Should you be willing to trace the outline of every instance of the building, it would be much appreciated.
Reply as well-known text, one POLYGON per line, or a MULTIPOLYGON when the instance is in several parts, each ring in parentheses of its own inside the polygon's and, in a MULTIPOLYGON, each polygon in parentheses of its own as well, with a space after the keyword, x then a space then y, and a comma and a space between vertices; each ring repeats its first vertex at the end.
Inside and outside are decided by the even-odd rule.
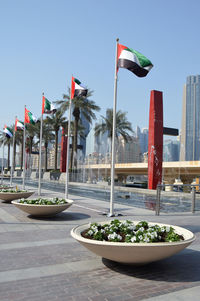
POLYGON ((188 76, 186 83, 184 86, 183 94, 182 117, 181 135, 180 154, 180 161, 193 161, 200 160, 200 75, 195 76, 188 76))
POLYGON ((180 147, 180 142, 178 140, 176 141, 169 139, 170 140, 165 140, 163 144, 163 160, 164 162, 179 161, 180 147))
POLYGON ((93 153, 99 153, 99 156, 103 158, 107 157, 108 155, 111 151, 111 142, 109 138, 108 137, 107 133, 102 134, 101 132, 99 136, 95 136, 94 131, 94 126, 90 131, 87 137, 86 142, 86 156, 93 153))
POLYGON ((133 136, 131 138, 127 143, 121 135, 118 139, 116 155, 116 163, 130 163, 141 162, 141 155, 139 143, 138 138, 137 138, 133 136))
POLYGON ((143 128, 141 132, 139 125, 138 127, 137 125, 136 130, 136 138, 138 138, 141 152, 141 154, 143 154, 147 152, 148 152, 148 128, 143 128))

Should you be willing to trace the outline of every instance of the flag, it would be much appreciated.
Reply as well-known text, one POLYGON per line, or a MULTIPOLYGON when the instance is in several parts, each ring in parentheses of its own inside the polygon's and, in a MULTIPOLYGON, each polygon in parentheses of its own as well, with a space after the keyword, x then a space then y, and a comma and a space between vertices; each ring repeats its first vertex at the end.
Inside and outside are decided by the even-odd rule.
POLYGON ((9 138, 13 137, 13 133, 11 129, 5 125, 3 129, 3 131, 5 134, 7 138, 9 138))
POLYGON ((37 118, 28 110, 25 108, 25 118, 24 123, 35 124, 37 122, 37 118))
POLYGON ((118 53, 117 64, 117 68, 124 68, 129 70, 139 77, 145 77, 153 66, 153 65, 150 60, 140 53, 132 49, 127 47, 120 44, 118 44, 118 53))
POLYGON ((71 89, 71 99, 73 99, 75 97, 85 97, 87 96, 87 92, 88 92, 87 88, 83 86, 79 80, 73 77, 72 76, 71 89))
POLYGON ((42 114, 51 114, 56 112, 57 111, 55 107, 48 99, 43 96, 42 103, 42 114))
POLYGON ((19 130, 23 130, 24 128, 24 123, 16 118, 15 123, 15 131, 19 130))

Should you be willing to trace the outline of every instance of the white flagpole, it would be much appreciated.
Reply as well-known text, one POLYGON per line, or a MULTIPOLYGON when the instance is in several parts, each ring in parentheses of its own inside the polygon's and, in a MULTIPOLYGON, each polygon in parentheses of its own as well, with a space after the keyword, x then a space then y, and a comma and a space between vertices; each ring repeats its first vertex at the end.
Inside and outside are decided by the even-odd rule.
MULTIPOLYGON (((25 154, 26 156, 25 152, 25 148, 26 136, 26 128, 25 117, 24 119, 24 128, 23 143, 23 191, 25 188, 25 154)), ((25 106, 25 110, 26 110, 26 104, 25 106)), ((24 112, 25 115, 25 111, 24 112)))
POLYGON ((71 100, 72 102, 71 97, 71 90, 70 88, 70 92, 69 109, 68 126, 67 144, 66 159, 66 178, 65 195, 65 199, 68 199, 68 194, 69 178, 69 153, 70 141, 71 125, 71 108, 72 110, 71 105, 72 107, 71 100))
MULTIPOLYGON (((14 169, 14 155, 15 141, 15 125, 14 125, 13 140, 13 148, 12 152, 13 150, 12 155, 12 163, 11 167, 10 182, 10 186, 12 186, 13 175, 14 169)), ((17 116, 15 117, 15 121, 16 123, 17 116)))
MULTIPOLYGON (((43 123, 43 112, 41 115, 40 131, 40 138, 39 153, 39 175, 38 190, 38 196, 41 196, 41 162, 42 146, 42 139, 43 123)), ((44 92, 42 95, 44 96, 44 92)))
POLYGON ((4 172, 4 139, 3 142, 3 151, 2 160, 2 164, 1 177, 1 184, 3 184, 4 172))
POLYGON ((115 169, 115 141, 116 123, 116 116, 117 98, 117 70, 118 52, 118 45, 119 39, 116 39, 116 52, 115 69, 114 86, 114 90, 113 109, 113 121, 112 140, 112 149, 111 174, 111 181, 110 200, 110 211, 108 215, 110 217, 114 216, 114 202, 113 204, 114 196, 114 187, 115 169))

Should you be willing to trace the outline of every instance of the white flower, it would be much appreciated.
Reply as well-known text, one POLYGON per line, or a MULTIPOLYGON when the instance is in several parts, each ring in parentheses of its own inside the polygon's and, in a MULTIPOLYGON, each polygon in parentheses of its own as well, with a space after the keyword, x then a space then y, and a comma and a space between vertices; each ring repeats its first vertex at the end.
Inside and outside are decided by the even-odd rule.
POLYGON ((101 229, 101 233, 105 233, 105 230, 103 229, 101 229))
POLYGON ((108 240, 113 240, 117 238, 118 240, 122 240, 122 237, 116 233, 115 232, 113 233, 108 235, 108 240))
POLYGON ((147 237, 144 237, 144 242, 149 242, 151 240, 147 237))
POLYGON ((134 231, 135 229, 135 225, 129 225, 128 228, 129 230, 134 231))
POLYGON ((141 235, 139 235, 138 238, 139 240, 143 240, 143 236, 141 235))
POLYGON ((166 232, 170 232, 170 227, 168 226, 166 226, 166 232))
POLYGON ((94 232, 91 230, 90 230, 86 233, 91 236, 92 236, 94 232))
POLYGON ((160 228, 161 232, 165 232, 165 227, 162 227, 160 228))
POLYGON ((134 236, 131 238, 131 242, 135 242, 136 240, 136 236, 134 236))
POLYGON ((144 227, 141 227, 137 230, 143 232, 144 231, 144 227))
POLYGON ((97 226, 93 225, 91 226, 91 230, 95 231, 93 232, 98 232, 98 230, 97 226))
POLYGON ((114 233, 108 235, 108 240, 111 240, 116 238, 117 236, 117 235, 114 231, 114 233))

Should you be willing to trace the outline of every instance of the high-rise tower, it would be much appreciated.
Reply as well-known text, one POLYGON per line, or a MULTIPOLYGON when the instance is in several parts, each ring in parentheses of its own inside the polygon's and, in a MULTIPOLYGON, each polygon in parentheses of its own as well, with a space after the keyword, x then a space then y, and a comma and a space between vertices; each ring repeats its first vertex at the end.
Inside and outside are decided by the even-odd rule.
POLYGON ((180 151, 180 161, 193 161, 200 160, 200 74, 195 76, 188 76, 187 78, 186 85, 184 85, 183 97, 182 118, 181 140, 180 151))

